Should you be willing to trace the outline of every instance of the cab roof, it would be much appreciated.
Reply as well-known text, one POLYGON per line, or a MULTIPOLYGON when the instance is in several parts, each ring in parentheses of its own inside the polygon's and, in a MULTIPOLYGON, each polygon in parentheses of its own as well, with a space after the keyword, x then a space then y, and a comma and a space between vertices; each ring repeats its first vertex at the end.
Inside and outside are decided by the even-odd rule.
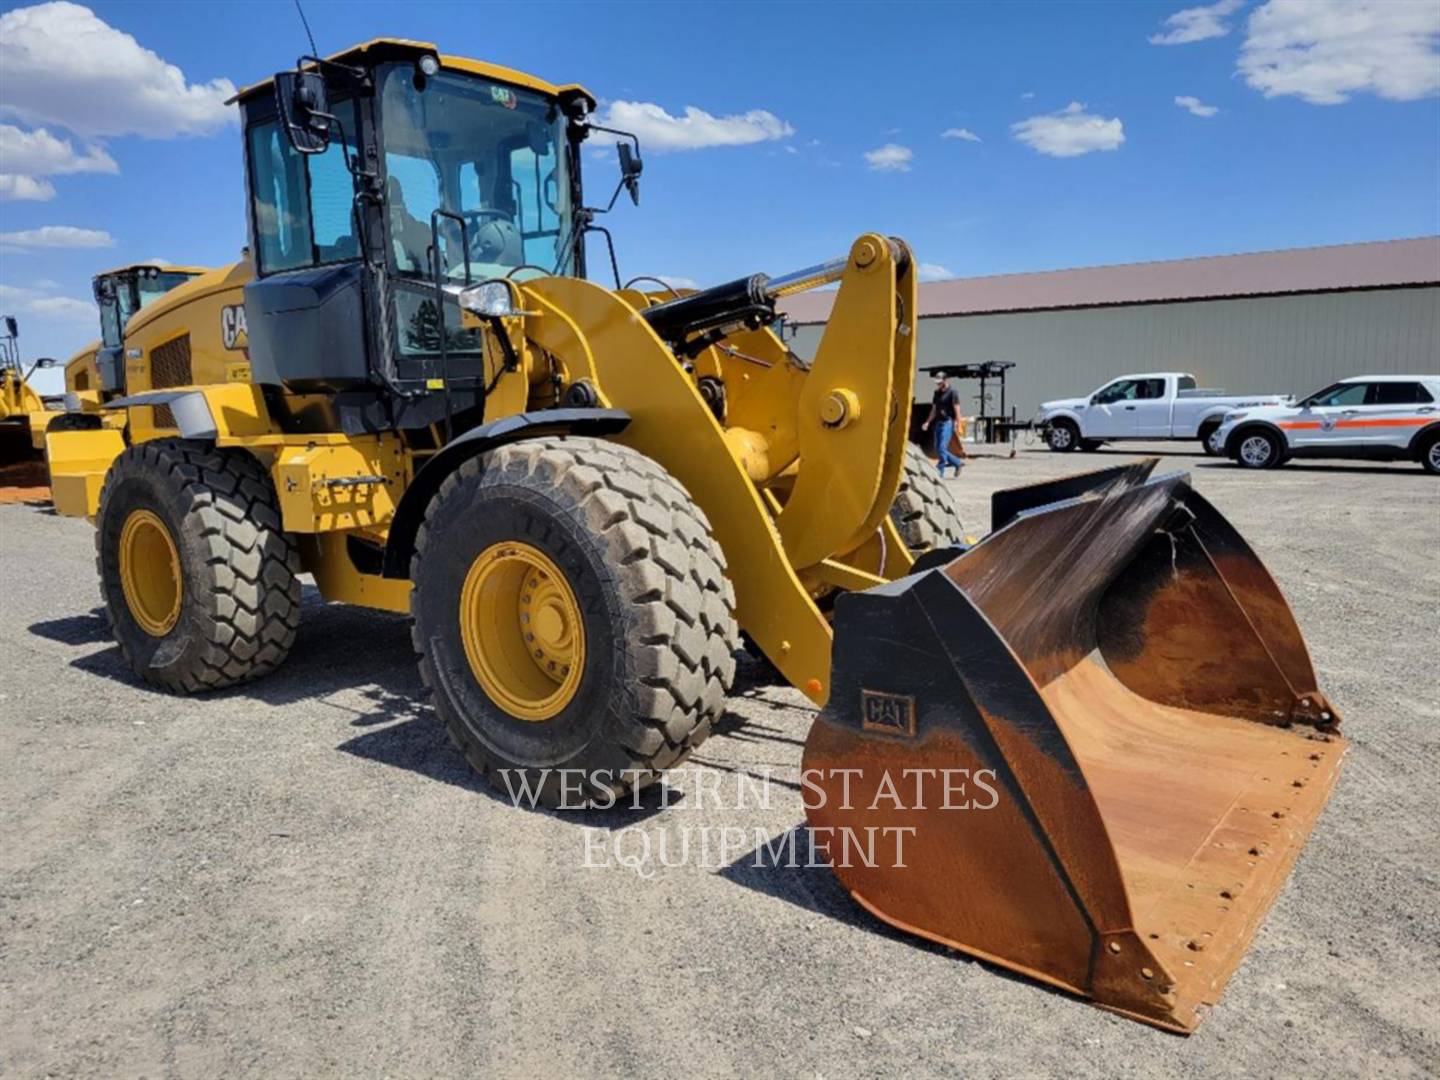
MULTIPOLYGON (((593 95, 580 84, 554 84, 529 74, 500 65, 458 56, 442 54, 434 43, 395 38, 383 37, 371 40, 326 57, 330 62, 355 64, 374 63, 389 56, 414 57, 429 53, 437 56, 442 70, 462 71, 554 96, 569 92, 579 93, 595 108, 597 103, 593 95)), ((242 88, 226 104, 244 100, 272 87, 274 79, 265 79, 242 88)))
POLYGON ((171 264, 152 261, 141 261, 97 272, 93 277, 98 278, 117 275, 136 270, 153 268, 165 273, 183 273, 195 275, 207 272, 210 268, 200 266, 171 264))
POLYGON ((1380 375, 1360 375, 1337 380, 1341 383, 1372 382, 1404 382, 1433 381, 1440 380, 1440 375, 1423 375, 1384 374, 1380 375))

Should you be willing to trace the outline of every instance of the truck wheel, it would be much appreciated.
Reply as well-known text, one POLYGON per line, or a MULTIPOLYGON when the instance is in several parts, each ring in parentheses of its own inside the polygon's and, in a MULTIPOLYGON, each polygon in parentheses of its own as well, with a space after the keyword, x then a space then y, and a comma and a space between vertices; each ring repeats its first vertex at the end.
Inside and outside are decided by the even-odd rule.
POLYGON ((275 493, 268 474, 250 453, 179 440, 154 440, 130 447, 116 458, 105 479, 97 517, 97 568, 111 629, 129 666, 146 682, 173 691, 190 693, 220 689, 267 674, 282 662, 296 638, 300 610, 299 557, 291 538, 283 531, 275 493))
POLYGON ((1080 432, 1074 422, 1067 419, 1061 419, 1048 424, 1045 434, 1045 439, 1051 450, 1058 452, 1070 452, 1076 449, 1080 441, 1080 432))
POLYGON ((427 510, 411 565, 413 633, 422 679, 451 738, 476 770, 513 798, 530 791, 546 806, 603 805, 681 761, 709 735, 734 678, 738 635, 724 557, 703 514, 680 484, 655 462, 634 450, 600 440, 576 437, 529 440, 496 448, 467 462, 445 480, 427 510))
POLYGON ((1285 450, 1280 438, 1272 432, 1262 428, 1255 428, 1240 434, 1236 443, 1235 460, 1243 467, 1253 469, 1268 469, 1277 467, 1283 463, 1285 450))
POLYGON ((1211 439, 1221 426, 1218 422, 1212 422, 1204 425, 1198 430, 1197 435, 1204 453, 1209 456, 1223 456, 1223 447, 1212 446, 1211 439))
POLYGON ((1420 443, 1418 449, 1420 462, 1425 470, 1433 475, 1440 475, 1440 430, 1426 436, 1420 443))
POLYGON ((955 498, 933 465, 917 445, 906 443, 901 484, 890 510, 890 518, 912 552, 923 551, 963 541, 965 533, 955 498))

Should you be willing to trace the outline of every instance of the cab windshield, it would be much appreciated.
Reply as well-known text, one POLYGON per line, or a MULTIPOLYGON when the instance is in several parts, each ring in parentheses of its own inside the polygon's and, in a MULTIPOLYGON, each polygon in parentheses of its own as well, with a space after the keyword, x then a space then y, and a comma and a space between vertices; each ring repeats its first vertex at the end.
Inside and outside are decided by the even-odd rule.
POLYGON ((141 276, 138 283, 139 307, 143 308, 173 289, 195 277, 195 274, 182 272, 161 270, 155 276, 141 276))
POLYGON ((509 275, 520 277, 570 272, 572 199, 565 116, 551 97, 471 75, 442 72, 418 85, 413 64, 392 64, 382 71, 380 131, 384 150, 392 269, 402 276, 430 278, 435 253, 443 276, 454 282, 509 275), (437 218, 441 251, 433 253, 432 217, 438 210, 450 215, 437 218))

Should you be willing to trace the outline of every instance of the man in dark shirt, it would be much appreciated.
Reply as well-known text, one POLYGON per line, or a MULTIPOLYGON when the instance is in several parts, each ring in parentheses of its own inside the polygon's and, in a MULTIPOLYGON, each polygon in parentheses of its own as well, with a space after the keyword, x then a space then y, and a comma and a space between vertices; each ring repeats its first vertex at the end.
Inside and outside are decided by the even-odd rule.
POLYGON ((937 454, 937 467, 943 478, 946 465, 953 466, 957 477, 964 464, 963 460, 950 452, 950 444, 960 417, 958 392, 949 384, 948 371, 938 370, 933 374, 939 383, 932 398, 932 408, 921 430, 928 431, 933 424, 935 428, 935 447, 937 454))

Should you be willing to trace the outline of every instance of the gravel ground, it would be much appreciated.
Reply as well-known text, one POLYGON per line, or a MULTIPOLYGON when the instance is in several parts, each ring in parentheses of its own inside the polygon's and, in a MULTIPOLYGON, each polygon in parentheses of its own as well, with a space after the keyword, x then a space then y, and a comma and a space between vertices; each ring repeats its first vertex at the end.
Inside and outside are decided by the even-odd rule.
MULTIPOLYGON (((899 936, 856 908, 826 870, 754 868, 749 841, 724 851, 697 851, 701 826, 781 836, 803 819, 795 777, 812 711, 796 691, 763 685, 746 669, 729 713, 698 759, 720 777, 722 804, 688 773, 639 811, 559 815, 516 809, 477 785, 424 706, 403 619, 323 604, 309 589, 300 640, 286 667, 263 683, 195 700, 147 691, 124 670, 97 606, 91 527, 32 506, 0 506, 0 569, 5 583, 0 703, 7 743, 0 772, 0 1075, 624 1074, 965 1075, 1434 1074, 1440 1066, 1440 679, 1435 645, 1440 485, 1414 467, 1309 463, 1259 475, 1159 446, 1251 540, 1287 592, 1354 747, 1333 800, 1218 1008, 1189 1040, 1143 1027, 996 969, 899 936), (684 866, 618 866, 614 842, 640 843, 621 826, 693 841, 684 866), (769 776, 769 805, 734 808, 740 777, 769 776)), ((992 490, 1131 458, 1131 451, 1062 456, 1028 448, 1013 459, 978 458, 954 486, 975 529, 984 530, 992 490)))

